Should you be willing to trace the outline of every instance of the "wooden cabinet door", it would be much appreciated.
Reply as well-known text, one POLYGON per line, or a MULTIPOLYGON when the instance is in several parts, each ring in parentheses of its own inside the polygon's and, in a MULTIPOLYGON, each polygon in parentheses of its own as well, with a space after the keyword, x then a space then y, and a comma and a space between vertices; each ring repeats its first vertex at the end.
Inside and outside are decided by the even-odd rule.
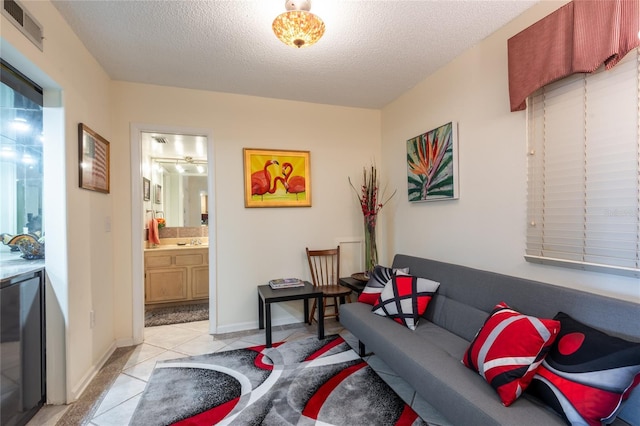
POLYGON ((150 303, 167 302, 184 300, 188 299, 187 286, 187 268, 178 268, 174 267, 169 269, 151 269, 146 271, 145 284, 145 302, 150 303))
POLYGON ((196 299, 209 298, 209 270, 208 266, 203 266, 201 267, 193 267, 191 273, 192 277, 191 286, 191 298, 196 299))

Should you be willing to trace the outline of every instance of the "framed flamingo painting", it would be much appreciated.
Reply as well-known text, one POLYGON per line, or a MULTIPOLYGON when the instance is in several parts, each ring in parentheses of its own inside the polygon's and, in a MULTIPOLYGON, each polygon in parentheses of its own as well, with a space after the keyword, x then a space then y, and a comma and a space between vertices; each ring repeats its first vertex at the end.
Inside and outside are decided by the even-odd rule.
POLYGON ((455 122, 449 122, 443 125, 408 140, 407 145, 408 189, 408 199, 412 202, 446 200, 459 199, 458 165, 457 126, 455 122))
POLYGON ((309 151, 293 151, 265 149, 253 149, 243 148, 244 158, 245 207, 311 207, 311 198, 310 155, 309 151))

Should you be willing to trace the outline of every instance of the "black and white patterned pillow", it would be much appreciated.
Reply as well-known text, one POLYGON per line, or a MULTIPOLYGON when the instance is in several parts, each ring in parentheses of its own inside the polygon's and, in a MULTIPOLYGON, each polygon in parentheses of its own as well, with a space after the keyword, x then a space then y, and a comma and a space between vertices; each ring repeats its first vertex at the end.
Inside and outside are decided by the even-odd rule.
POLYGON ((377 302, 381 292, 394 275, 407 275, 409 272, 409 268, 390 268, 378 265, 376 265, 369 280, 358 299, 359 302, 365 303, 373 305, 377 302))
POLYGON ((399 274, 394 276, 385 286, 372 310, 375 314, 388 317, 412 330, 415 330, 421 315, 425 312, 430 301, 440 285, 440 283, 423 278, 399 274))

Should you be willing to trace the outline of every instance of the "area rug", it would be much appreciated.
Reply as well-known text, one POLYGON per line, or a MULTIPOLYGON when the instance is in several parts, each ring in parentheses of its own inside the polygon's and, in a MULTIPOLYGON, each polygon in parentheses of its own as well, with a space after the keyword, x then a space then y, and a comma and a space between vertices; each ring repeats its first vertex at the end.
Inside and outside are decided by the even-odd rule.
POLYGON ((152 374, 131 420, 130 425, 277 425, 334 425, 338 426, 379 425, 423 425, 427 424, 406 404, 340 336, 334 335, 321 340, 313 338, 274 344, 272 348, 260 346, 158 362, 152 374))
POLYGON ((201 304, 182 305, 173 307, 150 309, 145 312, 145 327, 165 325, 190 322, 208 320, 209 316, 209 303, 203 303, 201 304))

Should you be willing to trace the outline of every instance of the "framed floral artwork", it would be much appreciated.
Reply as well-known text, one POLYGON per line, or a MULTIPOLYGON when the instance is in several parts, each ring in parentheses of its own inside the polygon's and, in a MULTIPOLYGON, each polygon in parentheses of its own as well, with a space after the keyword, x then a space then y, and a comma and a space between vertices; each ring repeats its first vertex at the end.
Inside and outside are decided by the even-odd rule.
POLYGON ((310 151, 292 151, 268 149, 256 149, 244 148, 243 152, 244 160, 244 181, 245 207, 249 208, 258 207, 311 207, 311 199, 310 151))
POLYGON ((459 199, 457 123, 449 122, 445 124, 427 132, 407 140, 408 193, 408 199, 412 202, 448 200, 459 199))

